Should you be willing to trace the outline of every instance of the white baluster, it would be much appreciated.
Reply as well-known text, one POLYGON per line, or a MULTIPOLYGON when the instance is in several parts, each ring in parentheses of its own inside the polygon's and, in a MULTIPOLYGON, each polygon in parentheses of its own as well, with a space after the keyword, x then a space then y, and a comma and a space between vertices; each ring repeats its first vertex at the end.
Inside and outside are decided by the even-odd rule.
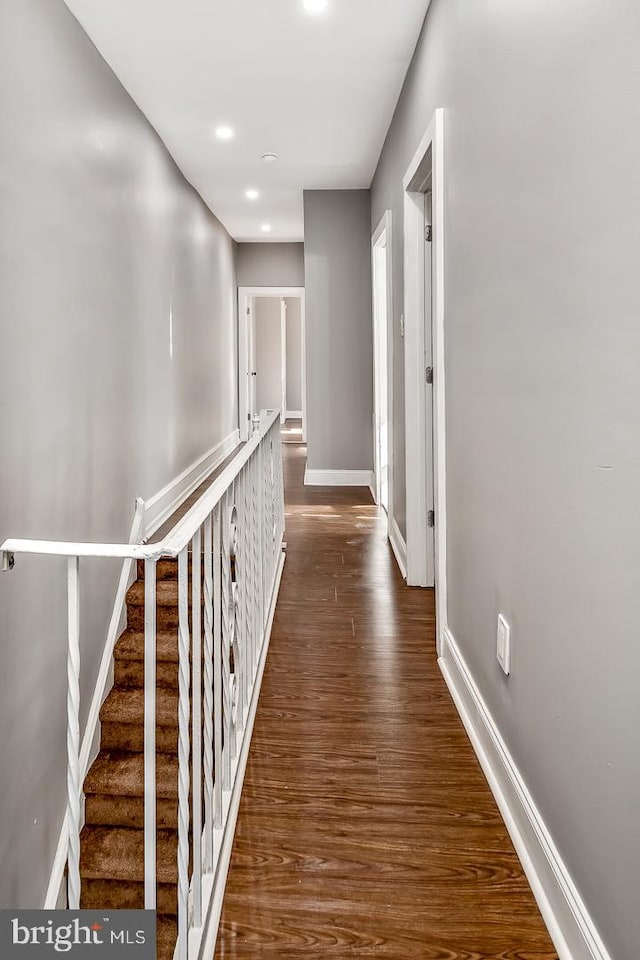
POLYGON ((235 605, 237 628, 237 639, 236 648, 238 661, 236 666, 237 696, 236 729, 241 734, 244 729, 244 721, 246 698, 246 625, 243 601, 244 586, 243 582, 244 560, 242 537, 242 531, 244 523, 244 498, 245 476, 243 470, 236 480, 236 526, 235 605))
POLYGON ((188 546, 179 553, 178 566, 179 613, 179 726, 178 821, 178 960, 187 960, 188 955, 189 831, 190 742, 189 737, 190 705, 190 646, 188 590, 188 546))
POLYGON ((205 855, 204 868, 205 872, 211 872, 213 865, 213 837, 214 809, 213 788, 214 780, 213 735, 214 688, 213 665, 213 570, 212 515, 209 515, 204 525, 204 660, 204 756, 205 806, 205 855))
POLYGON ((214 827, 218 829, 222 828, 223 808, 222 788, 223 784, 222 759, 223 743, 222 739, 223 723, 222 669, 222 632, 221 561, 221 504, 215 507, 213 522, 214 608, 213 618, 214 630, 214 685, 213 694, 214 728, 214 827))
POLYGON ((80 739, 79 724, 80 690, 79 686, 80 668, 79 576, 79 557, 69 557, 67 565, 68 612, 68 653, 67 664, 68 684, 67 707, 67 749, 68 759, 67 776, 69 833, 68 838, 68 909, 76 910, 80 908, 81 883, 80 878, 80 826, 81 792, 79 764, 80 739))
POLYGON ((242 546, 241 585, 241 601, 243 613, 244 629, 243 641, 244 647, 244 675, 245 693, 244 702, 247 707, 250 701, 253 684, 253 663, 251 643, 250 598, 251 585, 250 580, 251 562, 249 536, 250 516, 250 474, 249 465, 246 465, 243 472, 242 521, 240 535, 242 546))
POLYGON ((193 843, 193 924, 196 928, 202 927, 202 636, 201 613, 201 577, 202 545, 201 532, 199 528, 192 538, 192 745, 193 761, 192 765, 193 843))
POLYGON ((144 850, 145 870, 144 874, 145 894, 145 910, 156 910, 156 659, 156 562, 152 560, 145 560, 144 575, 145 611, 144 615, 145 629, 144 654, 144 850))
POLYGON ((223 789, 231 789, 231 762, 234 750, 232 742, 233 732, 232 699, 230 665, 230 655, 233 636, 233 625, 231 613, 232 595, 231 583, 230 534, 229 526, 230 514, 230 504, 229 491, 227 490, 224 497, 224 505, 222 513, 222 559, 221 582, 222 630, 222 701, 224 732, 223 759, 223 789))
POLYGON ((253 456, 253 521, 252 544, 254 576, 253 620, 254 640, 254 657, 257 664, 260 655, 262 634, 260 612, 262 608, 262 573, 260 523, 260 453, 258 449, 253 456))

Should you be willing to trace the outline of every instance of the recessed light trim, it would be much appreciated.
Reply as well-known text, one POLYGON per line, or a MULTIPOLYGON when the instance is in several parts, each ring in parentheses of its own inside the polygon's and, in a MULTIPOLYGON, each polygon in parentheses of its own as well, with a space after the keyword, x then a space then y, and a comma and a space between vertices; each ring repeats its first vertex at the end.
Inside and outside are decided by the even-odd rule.
POLYGON ((308 13, 317 14, 324 12, 328 6, 328 0, 303 0, 303 7, 308 13))
POLYGON ((215 132, 216 138, 222 141, 227 141, 233 139, 234 135, 234 129, 227 125, 221 125, 216 128, 215 132))
POLYGON ((263 224, 261 228, 262 232, 267 233, 271 232, 272 228, 270 224, 263 224))
POLYGON ((245 192, 245 197, 249 200, 256 200, 259 198, 260 194, 258 190, 254 188, 248 188, 245 192))
POLYGON ((276 162, 279 158, 277 154, 270 152, 268 152, 264 154, 263 153, 262 158, 263 162, 268 163, 272 163, 276 162))

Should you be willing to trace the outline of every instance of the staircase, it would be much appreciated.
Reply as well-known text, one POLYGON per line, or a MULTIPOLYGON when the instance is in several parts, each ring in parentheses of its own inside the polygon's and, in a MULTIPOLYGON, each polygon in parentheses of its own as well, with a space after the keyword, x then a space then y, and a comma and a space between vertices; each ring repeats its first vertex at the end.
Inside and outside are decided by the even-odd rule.
MULTIPOLYGON (((85 780, 85 825, 81 835, 81 852, 82 908, 140 909, 144 908, 144 694, 144 563, 138 562, 138 578, 127 593, 127 627, 118 640, 114 651, 115 667, 114 684, 101 709, 101 749, 85 780)), ((168 960, 173 956, 177 933, 178 684, 178 602, 177 561, 168 559, 157 563, 157 778, 157 882, 158 938, 157 957, 168 960)))
MULTIPOLYGON (((140 909, 156 887, 159 959, 172 960, 176 945, 180 960, 188 960, 189 945, 197 952, 216 931, 231 845, 273 612, 283 566, 284 506, 279 411, 263 411, 255 431, 188 502, 162 540, 146 543, 115 543, 92 543, 10 538, 0 544, 0 570, 12 570, 17 557, 30 554, 65 558, 67 567, 67 810, 60 836, 60 856, 55 860, 47 902, 65 888, 70 908, 140 909), (85 744, 80 735, 82 660, 80 558, 138 560, 137 578, 126 595, 127 627, 114 646, 115 684, 101 707, 101 750, 82 783, 85 744), (146 783, 146 804, 155 799, 156 836, 148 807, 145 839, 144 677, 145 619, 144 563, 156 569, 155 584, 146 584, 156 615, 147 618, 148 643, 156 645, 156 689, 147 690, 147 708, 155 711, 156 785, 146 783), (194 556, 203 558, 199 578, 194 567, 193 591, 201 597, 201 636, 193 636, 190 572, 181 567, 194 556), (156 871, 145 872, 145 845, 147 860, 156 853, 156 871)), ((84 733, 87 743, 94 737, 93 723, 84 733)), ((147 781, 153 773, 147 756, 147 781)))

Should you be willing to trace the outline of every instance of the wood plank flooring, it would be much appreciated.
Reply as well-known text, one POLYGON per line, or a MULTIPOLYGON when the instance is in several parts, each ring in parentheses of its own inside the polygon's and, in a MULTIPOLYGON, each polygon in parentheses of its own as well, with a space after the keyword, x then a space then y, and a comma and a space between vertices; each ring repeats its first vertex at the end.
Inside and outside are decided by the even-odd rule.
POLYGON ((401 960, 550 960, 557 957, 505 828, 438 669, 435 657, 433 592, 405 587, 385 537, 385 527, 367 489, 304 488, 305 446, 284 443, 288 551, 249 760, 216 952, 218 960, 379 957, 401 960))

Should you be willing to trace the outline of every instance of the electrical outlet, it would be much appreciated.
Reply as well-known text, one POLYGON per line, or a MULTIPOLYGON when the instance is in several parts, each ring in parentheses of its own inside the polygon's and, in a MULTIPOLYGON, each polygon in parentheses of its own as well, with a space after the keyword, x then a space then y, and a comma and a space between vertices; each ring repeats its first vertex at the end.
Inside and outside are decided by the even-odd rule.
POLYGON ((500 665, 505 674, 509 676, 510 670, 511 648, 511 642, 510 627, 503 614, 498 614, 497 637, 497 658, 500 665))

